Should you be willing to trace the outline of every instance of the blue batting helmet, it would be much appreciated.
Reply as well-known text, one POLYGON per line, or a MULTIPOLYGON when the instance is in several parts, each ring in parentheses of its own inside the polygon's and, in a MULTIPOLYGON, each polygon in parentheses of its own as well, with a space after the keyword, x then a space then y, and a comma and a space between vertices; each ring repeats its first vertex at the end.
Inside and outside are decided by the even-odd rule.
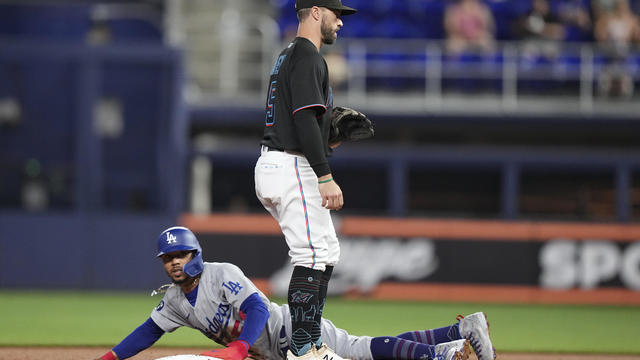
POLYGON ((184 273, 191 277, 195 277, 202 272, 204 267, 201 247, 195 235, 186 227, 175 226, 164 230, 160 235, 157 241, 158 252, 157 257, 159 257, 165 254, 176 251, 196 251, 194 256, 183 268, 184 273))

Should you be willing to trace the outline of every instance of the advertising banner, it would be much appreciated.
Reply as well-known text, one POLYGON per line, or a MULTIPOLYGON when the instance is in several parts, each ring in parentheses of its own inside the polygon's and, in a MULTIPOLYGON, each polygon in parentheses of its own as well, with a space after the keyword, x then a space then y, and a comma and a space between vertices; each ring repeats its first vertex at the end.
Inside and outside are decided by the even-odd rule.
MULTIPOLYGON (((454 298, 467 299, 471 296, 489 301, 506 301, 585 303, 640 304, 640 225, 601 225, 570 223, 527 223, 478 221, 345 217, 335 220, 341 246, 341 261, 335 269, 329 289, 332 294, 389 298, 448 300, 454 298)), ((182 223, 196 232, 202 244, 206 261, 232 262, 241 267, 249 277, 256 279, 273 295, 285 296, 292 268, 289 263, 288 250, 279 228, 268 215, 220 215, 203 217, 183 216, 182 223)))

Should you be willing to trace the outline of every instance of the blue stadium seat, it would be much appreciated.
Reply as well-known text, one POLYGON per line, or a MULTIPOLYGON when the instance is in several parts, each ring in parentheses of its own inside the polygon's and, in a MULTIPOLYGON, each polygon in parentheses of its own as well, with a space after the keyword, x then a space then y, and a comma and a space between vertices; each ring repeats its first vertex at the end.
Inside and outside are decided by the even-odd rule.
POLYGON ((271 4, 281 12, 282 12, 288 9, 294 9, 295 5, 295 0, 270 0, 271 4))
POLYGON ((364 15, 376 14, 378 9, 376 1, 372 0, 344 0, 343 3, 345 5, 357 9, 359 15, 366 14, 364 15))
POLYGON ((584 30, 578 27, 574 26, 566 26, 566 35, 564 41, 571 42, 578 42, 593 41, 593 33, 588 30, 584 30))
MULTIPOLYGON (((591 29, 582 29, 576 26, 569 24, 565 24, 566 34, 564 41, 572 42, 593 41, 593 35, 591 29)), ((581 6, 585 11, 589 12, 591 8, 589 0, 580 0, 576 2, 575 0, 555 0, 557 1, 550 1, 552 12, 559 15, 561 11, 569 11, 576 6, 581 6)))
POLYGON ((640 54, 635 53, 629 56, 626 62, 626 64, 627 68, 632 75, 635 79, 636 81, 640 80, 640 54))
POLYGON ((355 16, 343 19, 344 26, 340 29, 339 36, 344 37, 350 37, 363 38, 372 37, 373 33, 371 28, 372 24, 368 18, 360 16, 355 16))
POLYGON ((422 29, 415 24, 407 20, 407 18, 400 15, 388 15, 381 19, 371 29, 374 37, 401 38, 421 38, 423 35, 422 29))
POLYGON ((91 26, 90 15, 89 17, 90 6, 85 4, 61 5, 58 4, 54 5, 0 5, 0 34, 32 38, 55 39, 67 41, 76 41, 83 42, 91 26))
POLYGON ((485 0, 485 1, 493 15, 496 26, 496 39, 501 40, 513 40, 512 29, 512 25, 515 19, 516 19, 521 15, 527 12, 530 8, 530 0, 493 1, 485 0))
POLYGON ((290 12, 286 11, 286 12, 282 14, 280 18, 278 23, 280 32, 282 37, 286 37, 287 40, 292 39, 295 34, 298 25, 298 21, 295 12, 290 12))
POLYGON ((160 43, 163 39, 163 33, 161 29, 147 21, 136 19, 113 19, 107 21, 106 24, 110 32, 111 40, 113 42, 126 42, 139 41, 160 43))
POLYGON ((443 18, 444 18, 444 12, 445 6, 443 1, 437 0, 423 0, 425 1, 418 2, 414 9, 414 14, 420 14, 415 16, 420 16, 423 37, 427 39, 444 39, 445 37, 443 18))

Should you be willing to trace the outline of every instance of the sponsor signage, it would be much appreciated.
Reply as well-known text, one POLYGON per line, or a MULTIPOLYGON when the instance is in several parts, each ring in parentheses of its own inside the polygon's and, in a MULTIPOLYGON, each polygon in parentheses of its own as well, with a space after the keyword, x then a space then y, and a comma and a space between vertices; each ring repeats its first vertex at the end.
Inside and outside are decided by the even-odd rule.
MULTIPOLYGON (((530 289, 548 291, 552 294, 562 291, 614 290, 617 297, 632 293, 640 301, 640 227, 627 225, 560 224, 499 222, 370 219, 345 217, 336 222, 341 245, 341 261, 335 269, 329 289, 332 294, 371 294, 380 289, 381 284, 422 284, 449 286, 487 287, 498 286, 502 289, 526 289, 528 299, 538 295, 528 293, 530 289)), ((267 280, 272 294, 285 296, 292 269, 283 237, 267 220, 261 218, 262 230, 245 226, 236 229, 229 225, 234 221, 224 221, 224 228, 219 231, 210 225, 202 228, 188 221, 182 222, 196 231, 201 242, 206 261, 223 261, 235 263, 242 268, 249 277, 267 280)))
MULTIPOLYGON (((331 284, 333 294, 353 291, 368 293, 384 281, 472 284, 532 285, 550 289, 592 289, 600 287, 621 287, 640 291, 640 242, 625 243, 600 240, 551 239, 545 242, 537 242, 415 238, 385 238, 343 236, 341 240, 341 262, 335 269, 331 284)), ((224 261, 238 264, 249 277, 270 279, 273 292, 279 295, 284 294, 292 271, 283 239, 274 236, 215 234, 199 234, 206 261, 224 261)))

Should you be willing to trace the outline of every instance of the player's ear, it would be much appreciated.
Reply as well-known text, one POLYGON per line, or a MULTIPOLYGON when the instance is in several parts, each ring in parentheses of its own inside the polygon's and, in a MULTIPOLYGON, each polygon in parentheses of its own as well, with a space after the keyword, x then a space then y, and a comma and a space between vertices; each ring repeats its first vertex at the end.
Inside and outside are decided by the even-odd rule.
POLYGON ((321 8, 317 6, 313 6, 311 9, 311 16, 312 16, 314 20, 318 21, 321 20, 322 16, 322 10, 321 8))

